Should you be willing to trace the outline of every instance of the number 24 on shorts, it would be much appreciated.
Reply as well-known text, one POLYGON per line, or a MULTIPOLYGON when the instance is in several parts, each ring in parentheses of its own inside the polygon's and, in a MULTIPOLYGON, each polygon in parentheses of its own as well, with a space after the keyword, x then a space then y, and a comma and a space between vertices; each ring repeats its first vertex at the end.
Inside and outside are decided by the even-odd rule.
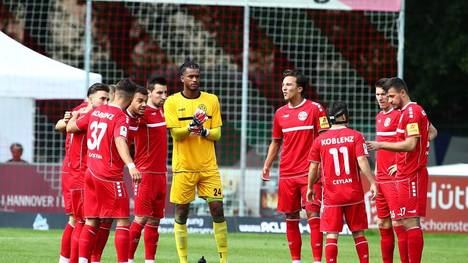
POLYGON ((216 197, 222 195, 222 193, 221 188, 215 188, 213 189, 214 193, 215 198, 216 197))

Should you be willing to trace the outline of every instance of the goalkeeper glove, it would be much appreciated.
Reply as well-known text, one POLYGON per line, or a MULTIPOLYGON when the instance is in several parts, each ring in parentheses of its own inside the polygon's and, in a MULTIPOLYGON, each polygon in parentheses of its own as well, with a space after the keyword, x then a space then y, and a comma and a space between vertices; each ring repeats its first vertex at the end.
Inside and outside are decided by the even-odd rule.
POLYGON ((195 113, 193 117, 192 123, 191 124, 202 127, 203 123, 208 119, 208 115, 207 117, 206 112, 201 109, 198 108, 195 113))

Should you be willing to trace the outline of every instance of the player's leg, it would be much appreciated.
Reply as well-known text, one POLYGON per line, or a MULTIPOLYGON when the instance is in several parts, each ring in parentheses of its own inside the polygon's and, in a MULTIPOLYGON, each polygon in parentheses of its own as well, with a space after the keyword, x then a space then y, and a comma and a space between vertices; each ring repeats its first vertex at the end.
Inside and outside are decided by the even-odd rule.
POLYGON ((96 237, 94 248, 93 248, 91 256, 91 262, 94 263, 99 263, 101 259, 102 254, 107 242, 109 236, 113 221, 112 219, 101 219, 100 222, 97 232, 96 237))
POLYGON ((73 189, 69 192, 71 192, 71 200, 73 213, 76 221, 75 227, 73 231, 72 238, 71 246, 70 261, 72 263, 78 262, 79 254, 79 241, 81 232, 85 222, 83 215, 83 189, 73 189))
POLYGON ((152 185, 151 189, 152 189, 151 195, 153 196, 151 204, 151 210, 149 214, 148 220, 146 222, 144 230, 145 259, 145 262, 151 263, 154 262, 155 257, 158 244, 159 236, 158 230, 160 221, 160 219, 164 217, 164 213, 167 187, 166 184, 166 178, 165 174, 159 175, 152 176, 152 185))
POLYGON ((400 258, 401 263, 409 263, 408 256, 407 234, 405 227, 401 223, 400 221, 393 220, 392 222, 394 231, 395 231, 397 238, 398 247, 400 258))
MULTIPOLYGON (((129 237, 130 241, 129 246, 129 253, 128 255, 129 263, 133 263, 134 261, 134 255, 136 250, 138 246, 141 235, 142 230, 145 228, 145 225, 147 221, 147 217, 135 215, 133 222, 131 224, 129 232, 129 237)), ((135 199, 135 206, 137 202, 135 199)))
POLYGON ((228 262, 228 254, 227 227, 227 223, 224 216, 223 201, 223 191, 220 174, 218 170, 200 172, 200 179, 198 185, 198 196, 207 200, 210 211, 213 221, 213 225, 214 235, 217 246, 217 250, 219 254, 221 263, 228 262))
POLYGON ((148 174, 142 174, 142 181, 138 184, 133 184, 134 196, 134 212, 135 216, 133 222, 131 223, 129 236, 130 240, 128 257, 129 259, 129 263, 133 263, 134 255, 139 243, 141 233, 145 226, 147 219, 147 215, 149 215, 151 196, 145 194, 149 189, 148 184, 148 180, 152 176, 148 174))
POLYGON ((88 170, 85 175, 84 196, 84 216, 86 220, 80 235, 79 246, 79 263, 87 263, 90 256, 95 243, 96 235, 99 225, 99 219, 98 214, 99 206, 97 198, 97 192, 98 188, 94 179, 90 174, 88 170))
POLYGON ((404 218, 399 221, 405 226, 407 237, 407 242, 408 258, 409 262, 416 263, 421 262, 424 243, 423 233, 421 228, 420 221, 420 217, 414 217, 410 218, 404 218))
POLYGON ((341 231, 343 227, 343 214, 342 207, 330 207, 324 206, 322 215, 320 223, 320 230, 327 233, 326 237, 325 252, 326 263, 335 263, 337 260, 338 248, 337 244, 338 240, 338 235, 341 231))
POLYGON ((329 263, 333 263, 337 262, 338 248, 338 243, 337 245, 339 234, 340 233, 332 232, 328 232, 326 236, 325 254, 326 262, 329 263))
POLYGON ((149 217, 145 225, 144 230, 144 234, 145 256, 145 262, 148 263, 154 263, 155 261, 155 256, 158 244, 159 236, 158 230, 159 226, 160 219, 159 218, 149 217))
POLYGON ((302 188, 302 199, 305 204, 305 208, 308 220, 308 224, 310 229, 310 243, 314 260, 314 262, 321 262, 322 257, 323 243, 323 235, 320 229, 320 211, 321 207, 322 187, 321 183, 316 183, 314 186, 315 194, 314 199, 311 203, 306 201, 307 181, 302 188))
MULTIPOLYGON (((287 238, 292 262, 296 263, 300 262, 301 258, 301 252, 302 240, 299 227, 299 222, 300 220, 299 213, 302 208, 301 197, 302 199, 301 186, 301 179, 293 178, 280 178, 279 182, 278 195, 278 202, 277 211, 285 214, 286 228, 286 238, 287 238)), ((308 177, 303 177, 306 179, 308 177)))
POLYGON ((116 221, 116 227, 114 240, 115 246, 118 262, 128 262, 128 255, 130 239, 129 238, 129 232, 130 222, 129 218, 117 218, 116 221))
POLYGON ((394 237, 392 223, 390 216, 390 212, 389 203, 391 197, 386 198, 388 195, 387 190, 391 187, 392 183, 387 183, 383 184, 379 182, 377 185, 378 189, 378 193, 375 199, 377 211, 377 223, 379 230, 381 238, 380 242, 382 259, 383 263, 392 263, 393 261, 394 241, 394 237))
POLYGON ((173 173, 171 192, 170 190, 170 201, 175 204, 175 211, 174 234, 176 243, 176 247, 178 254, 180 263, 188 263, 187 254, 187 238, 188 236, 186 223, 190 206, 190 202, 194 200, 195 196, 195 188, 199 179, 199 175, 196 173, 181 173, 173 173))
POLYGON ((70 259, 71 249, 71 241, 73 233, 73 231, 75 227, 75 221, 73 215, 69 214, 69 218, 67 223, 63 231, 61 241, 61 245, 59 263, 68 263, 70 259))
POLYGON ((344 214, 348 227, 352 231, 356 249, 359 259, 360 263, 369 263, 369 249, 367 240, 364 234, 364 230, 368 229, 368 224, 364 201, 360 203, 353 205, 343 207, 344 214))

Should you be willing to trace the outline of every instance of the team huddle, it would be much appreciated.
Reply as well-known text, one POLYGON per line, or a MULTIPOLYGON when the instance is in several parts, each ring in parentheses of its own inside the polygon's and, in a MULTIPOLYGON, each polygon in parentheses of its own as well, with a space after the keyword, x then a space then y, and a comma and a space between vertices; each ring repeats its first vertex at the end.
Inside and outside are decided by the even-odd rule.
POLYGON ((437 135, 437 131, 430 123, 422 107, 410 100, 408 89, 404 81, 398 77, 380 79, 375 86, 375 95, 381 111, 376 117, 376 141, 366 141, 361 133, 348 127, 350 115, 345 102, 334 102, 329 109, 328 114, 320 104, 306 99, 302 94, 307 85, 307 79, 296 71, 284 71, 282 87, 284 98, 288 103, 276 111, 273 126, 272 139, 264 165, 262 179, 269 180, 270 169, 281 148, 279 169, 278 210, 286 215, 286 234, 293 263, 300 263, 302 241, 299 227, 300 213, 301 209, 305 209, 310 229, 310 240, 314 263, 322 262, 323 240, 323 233, 326 232, 325 253, 326 262, 337 262, 338 246, 338 237, 345 221, 353 235, 359 262, 369 262, 369 248, 364 232, 368 227, 361 176, 367 179, 370 185, 371 198, 376 200, 379 230, 381 234, 381 246, 382 262, 387 263, 393 262, 394 242, 394 231, 397 236, 401 262, 421 262, 423 246, 423 236, 419 218, 425 216, 427 193, 427 161, 429 142, 437 135), (371 169, 367 158, 369 149, 376 151, 375 176, 371 169))
POLYGON ((222 122, 218 99, 215 95, 199 91, 200 67, 192 61, 186 61, 180 68, 180 79, 183 84, 183 91, 167 97, 167 81, 162 77, 153 77, 148 80, 146 87, 141 87, 129 79, 123 79, 114 85, 94 84, 88 89, 87 100, 70 111, 66 111, 63 118, 56 123, 56 130, 67 132, 66 151, 62 168, 62 187, 66 212, 69 216, 69 221, 63 232, 59 262, 100 262, 114 219, 116 224, 114 239, 118 262, 132 262, 143 230, 144 234, 145 262, 154 262, 159 236, 158 229, 160 219, 164 217, 166 194, 167 128, 173 138, 174 146, 172 160, 173 181, 170 196, 171 202, 175 204, 175 220, 174 227, 176 246, 180 262, 187 262, 187 220, 190 204, 195 198, 195 193, 207 200, 213 219, 213 228, 221 263, 227 262, 227 226, 224 216, 222 186, 215 153, 214 142, 220 139, 222 122), (124 182, 124 165, 128 168, 133 184, 135 219, 130 223, 129 195, 124 182))
MULTIPOLYGON (((159 238, 158 228, 160 219, 164 217, 166 193, 167 129, 173 140, 171 202, 175 204, 174 235, 179 262, 187 263, 187 221, 190 204, 197 195, 207 201, 213 221, 213 229, 220 263, 228 262, 227 227, 223 209, 223 189, 217 164, 214 143, 220 139, 222 122, 219 101, 215 95, 200 91, 200 66, 189 59, 178 69, 183 90, 168 97, 166 80, 162 77, 151 77, 144 88, 129 79, 123 79, 114 85, 94 84, 88 89, 87 100, 70 111, 66 111, 63 118, 57 122, 56 129, 67 133, 62 172, 62 187, 66 212, 70 218, 63 232, 59 262, 99 262, 115 219, 115 245, 118 262, 132 262, 143 230, 146 263, 154 262, 159 238), (135 219, 130 223, 129 196, 124 181, 124 165, 128 168, 133 184, 135 219)), ((337 262, 338 236, 346 222, 354 237, 356 249, 360 262, 369 262, 369 249, 364 233, 368 226, 361 175, 370 182, 370 190, 377 205, 383 262, 393 262, 394 230, 397 236, 401 262, 421 262, 423 239, 419 218, 425 216, 428 144, 437 134, 420 105, 411 102, 406 84, 399 78, 380 79, 376 84, 376 97, 381 111, 376 118, 376 141, 366 141, 361 133, 348 127, 350 115, 346 103, 335 101, 328 111, 318 103, 305 99, 302 94, 307 87, 307 79, 296 71, 288 70, 284 72, 282 90, 287 104, 277 110, 274 117, 272 139, 263 168, 262 179, 269 180, 271 166, 281 150, 278 198, 278 211, 285 214, 287 229, 286 234, 293 263, 301 262, 301 236, 299 228, 300 210, 305 209, 311 232, 311 246, 314 262, 322 262, 323 232, 326 232, 325 256, 327 262, 337 262), (375 179, 368 161, 368 149, 376 151, 375 179)))

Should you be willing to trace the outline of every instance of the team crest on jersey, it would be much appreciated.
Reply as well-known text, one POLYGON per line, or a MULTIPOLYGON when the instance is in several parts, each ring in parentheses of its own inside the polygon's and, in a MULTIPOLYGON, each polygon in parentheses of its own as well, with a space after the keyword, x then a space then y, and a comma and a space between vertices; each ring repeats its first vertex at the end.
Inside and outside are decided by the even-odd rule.
POLYGON ((204 111, 205 112, 207 112, 207 108, 206 105, 202 104, 198 105, 197 109, 198 108, 204 111))
POLYGON ((299 120, 303 121, 307 119, 308 115, 305 111, 301 111, 300 113, 299 111, 298 118, 299 120))
POLYGON ((388 118, 385 119, 384 123, 384 127, 388 127, 390 124, 391 120, 392 119, 388 117, 388 118))
POLYGON ((124 137, 127 137, 127 127, 123 126, 121 126, 120 131, 120 135, 124 137))

